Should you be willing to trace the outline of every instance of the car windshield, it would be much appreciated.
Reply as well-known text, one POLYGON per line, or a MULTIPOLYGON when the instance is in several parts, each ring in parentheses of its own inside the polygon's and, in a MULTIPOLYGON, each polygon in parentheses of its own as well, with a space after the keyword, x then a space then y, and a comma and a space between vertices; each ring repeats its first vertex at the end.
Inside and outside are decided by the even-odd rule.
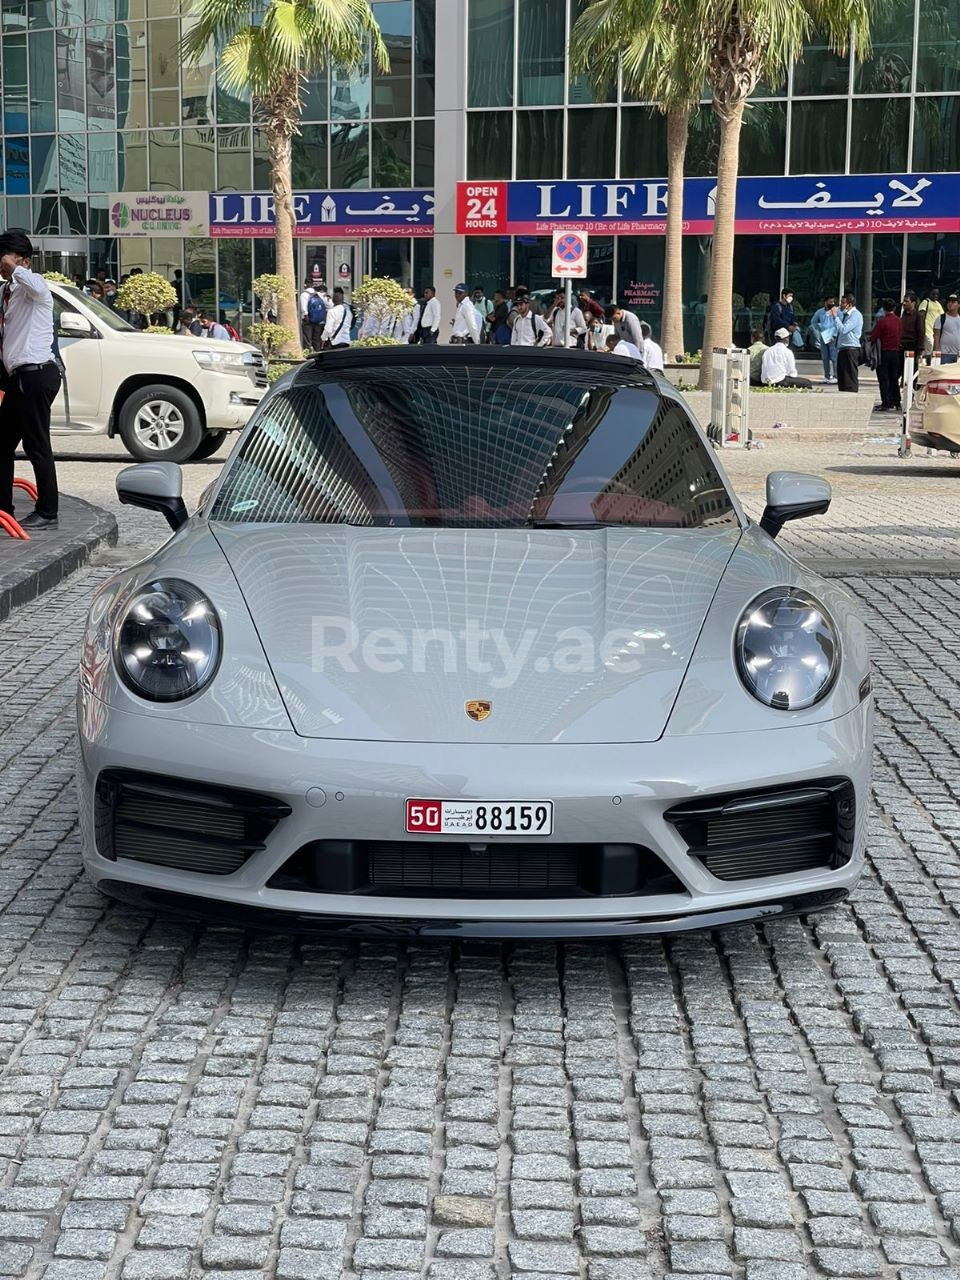
POLYGON ((109 328, 116 331, 138 332, 128 321, 97 299, 86 294, 81 290, 73 286, 61 286, 63 294, 69 295, 70 299, 79 303, 109 328))
POLYGON ((268 402, 229 465, 210 518, 233 522, 314 522, 363 526, 430 527, 549 527, 649 526, 683 528, 737 523, 730 496, 704 444, 679 404, 663 399, 645 376, 612 368, 616 358, 597 355, 597 370, 571 366, 394 363, 304 374, 268 402))

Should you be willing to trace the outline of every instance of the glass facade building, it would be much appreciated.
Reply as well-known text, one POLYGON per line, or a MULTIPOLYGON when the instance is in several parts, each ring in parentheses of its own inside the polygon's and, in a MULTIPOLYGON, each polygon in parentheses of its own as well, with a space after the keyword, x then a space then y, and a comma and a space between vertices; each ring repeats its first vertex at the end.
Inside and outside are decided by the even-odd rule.
MULTIPOLYGON (((391 53, 391 73, 325 71, 305 85, 303 125, 294 147, 294 187, 301 191, 422 188, 435 191, 436 233, 433 237, 371 236, 357 239, 356 270, 394 276, 419 287, 434 278, 445 305, 457 279, 493 287, 519 281, 536 290, 552 286, 549 238, 534 236, 457 236, 453 211, 458 180, 639 180, 665 177, 665 119, 655 108, 615 89, 598 97, 587 79, 571 75, 567 55, 569 31, 586 0, 375 0, 372 6, 391 53)), ((2 217, 5 225, 27 228, 39 242, 46 266, 68 272, 120 274, 134 266, 184 270, 192 297, 239 312, 249 305, 249 278, 274 264, 271 238, 118 237, 110 233, 111 192, 269 191, 269 157, 251 102, 217 88, 214 49, 198 68, 182 67, 177 48, 186 23, 177 0, 0 0, 0 84, 2 88, 2 217)), ((870 58, 837 57, 814 39, 782 87, 759 87, 746 114, 741 152, 745 176, 960 171, 960 0, 891 0, 878 19, 870 58)), ((738 239, 735 268, 739 339, 761 301, 788 280, 805 312, 815 308, 823 294, 850 287, 871 304, 904 288, 960 287, 960 233, 898 234, 754 235, 738 239)), ((663 243, 659 236, 591 235, 588 284, 602 301, 618 297, 656 322, 663 274, 663 243)), ((684 247, 689 346, 697 346, 711 258, 709 236, 687 236, 684 247)), ((714 174, 718 147, 716 122, 706 99, 692 121, 686 172, 694 177, 714 174)))

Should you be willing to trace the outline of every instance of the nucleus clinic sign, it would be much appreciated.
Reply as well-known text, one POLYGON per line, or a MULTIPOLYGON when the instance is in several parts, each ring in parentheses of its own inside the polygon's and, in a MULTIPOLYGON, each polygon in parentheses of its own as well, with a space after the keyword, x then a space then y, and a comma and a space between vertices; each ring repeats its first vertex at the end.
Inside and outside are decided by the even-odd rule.
MULTIPOLYGON (((297 237, 405 235, 421 237, 434 235, 434 193, 428 190, 378 190, 320 191, 294 193, 293 205, 296 222, 294 233, 297 237)), ((231 193, 214 193, 209 196, 209 217, 210 235, 217 238, 240 237, 265 237, 274 235, 275 205, 273 196, 265 193, 231 193)))
POLYGON ((207 192, 126 192, 110 194, 108 216, 111 235, 122 237, 168 236, 189 237, 206 237, 209 233, 208 227, 209 197, 207 192))
MULTIPOLYGON (((735 230, 742 234, 904 233, 960 231, 960 173, 935 174, 816 176, 741 178, 737 185, 735 230)), ((665 229, 667 186, 666 180, 626 180, 615 182, 466 182, 457 184, 457 231, 465 235, 550 235, 567 227, 589 234, 662 235, 665 229)), ((712 233, 716 200, 716 179, 687 178, 684 185, 683 233, 706 236, 712 233)))

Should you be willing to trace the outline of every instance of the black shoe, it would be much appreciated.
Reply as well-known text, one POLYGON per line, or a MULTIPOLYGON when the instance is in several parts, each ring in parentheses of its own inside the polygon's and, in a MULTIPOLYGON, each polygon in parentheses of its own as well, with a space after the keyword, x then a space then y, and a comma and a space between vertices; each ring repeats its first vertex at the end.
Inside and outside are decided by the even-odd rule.
POLYGON ((34 511, 19 522, 22 528, 31 531, 49 528, 58 528, 58 516, 49 517, 41 515, 38 511, 34 511))

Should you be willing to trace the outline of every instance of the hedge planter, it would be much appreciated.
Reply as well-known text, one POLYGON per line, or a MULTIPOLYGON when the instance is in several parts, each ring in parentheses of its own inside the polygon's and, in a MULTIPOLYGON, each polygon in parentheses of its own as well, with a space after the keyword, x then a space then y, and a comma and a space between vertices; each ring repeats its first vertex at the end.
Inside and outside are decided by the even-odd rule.
MULTIPOLYGON (((757 439, 781 434, 774 430, 774 423, 785 423, 789 429, 809 433, 815 431, 831 436, 840 433, 854 437, 865 435, 869 431, 871 414, 876 395, 876 388, 871 383, 856 395, 817 390, 765 391, 751 388, 749 400, 749 428, 757 439)), ((686 402, 702 426, 706 428, 710 422, 711 396, 708 392, 688 391, 683 393, 686 402)))

